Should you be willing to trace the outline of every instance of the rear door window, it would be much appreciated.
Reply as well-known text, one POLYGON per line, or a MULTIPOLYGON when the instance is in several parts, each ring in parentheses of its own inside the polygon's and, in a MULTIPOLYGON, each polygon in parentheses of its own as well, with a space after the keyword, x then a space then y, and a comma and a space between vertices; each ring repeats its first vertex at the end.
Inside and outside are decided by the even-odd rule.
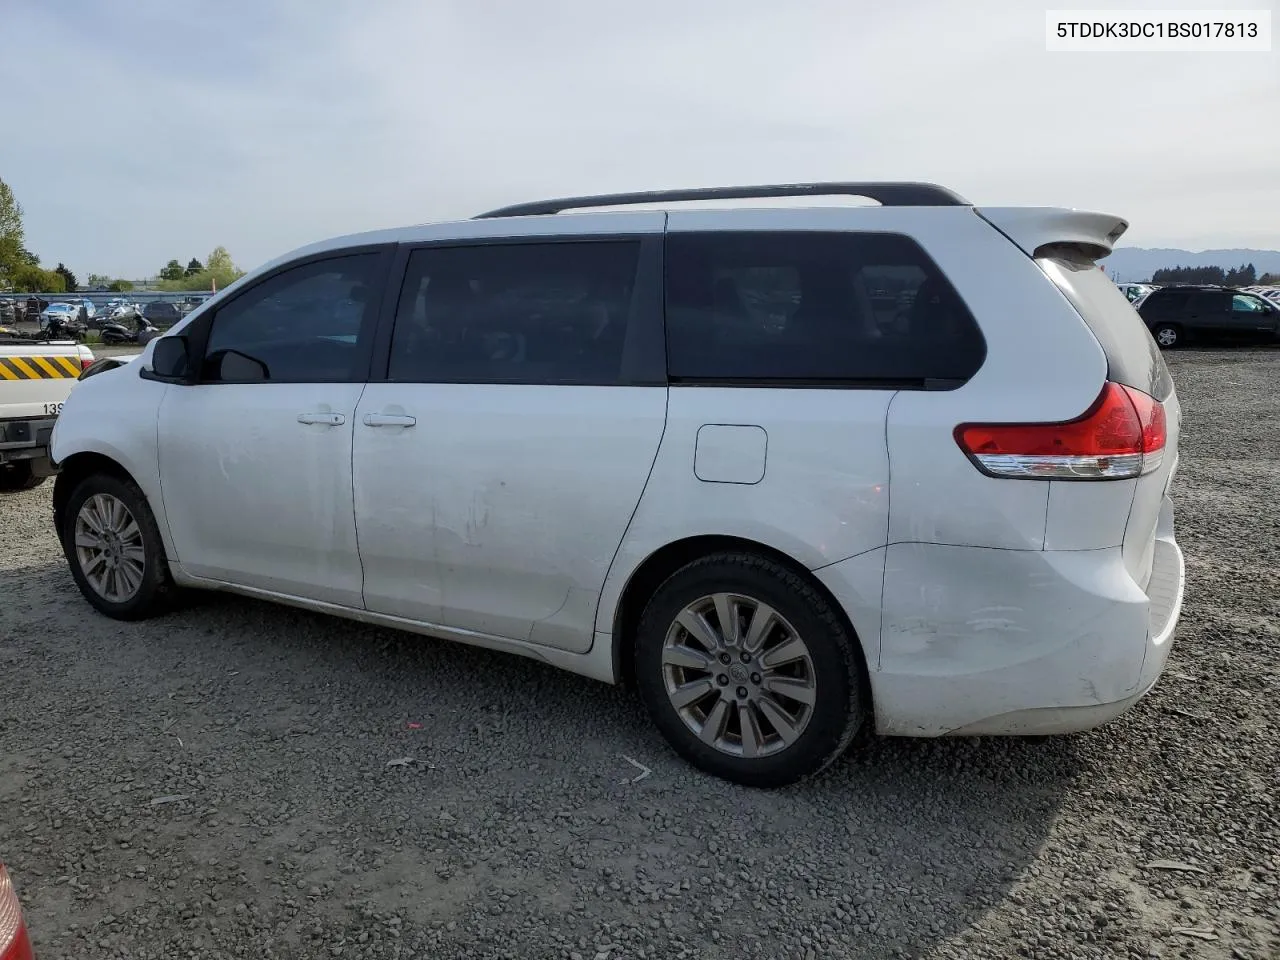
POLYGON ((1190 292, 1188 300, 1188 312, 1204 315, 1209 314, 1222 314, 1230 311, 1230 296, 1226 291, 1195 290, 1190 292))
POLYGON ((410 254, 397 310, 387 378, 394 381, 431 382, 615 385, 624 382, 623 366, 641 247, 640 240, 591 240, 484 244, 421 248, 410 254))
POLYGON ((666 242, 666 311, 669 373, 673 381, 753 384, 786 383, 820 386, 955 387, 969 379, 985 359, 985 343, 971 312, 918 243, 903 235, 844 232, 726 232, 670 232, 666 242))

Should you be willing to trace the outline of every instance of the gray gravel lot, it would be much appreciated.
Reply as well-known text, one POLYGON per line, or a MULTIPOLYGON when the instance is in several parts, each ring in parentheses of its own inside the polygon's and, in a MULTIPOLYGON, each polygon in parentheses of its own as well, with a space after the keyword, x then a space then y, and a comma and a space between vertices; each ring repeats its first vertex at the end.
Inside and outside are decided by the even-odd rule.
POLYGON ((1155 692, 1126 717, 1093 734, 1038 740, 867 740, 819 781, 779 792, 749 791, 701 776, 671 756, 632 695, 526 661, 234 598, 211 596, 179 614, 132 626, 95 615, 75 590, 50 528, 50 486, 0 499, 0 850, 18 883, 39 957, 163 958, 740 957, 1182 957, 1263 960, 1280 957, 1280 741, 1275 723, 1280 666, 1280 349, 1182 351, 1169 356, 1186 411, 1176 502, 1191 583, 1170 671, 1155 692))

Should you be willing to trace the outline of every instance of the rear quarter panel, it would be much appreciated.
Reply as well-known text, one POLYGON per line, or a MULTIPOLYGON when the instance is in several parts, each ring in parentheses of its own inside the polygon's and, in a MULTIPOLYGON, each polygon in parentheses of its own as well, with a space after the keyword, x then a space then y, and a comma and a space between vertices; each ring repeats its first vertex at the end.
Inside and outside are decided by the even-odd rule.
POLYGON ((1049 483, 994 479, 979 472, 953 439, 959 423, 1053 422, 1072 419, 1086 411, 1098 395, 1107 376, 1106 356, 1086 325, 1030 257, 966 207, 953 210, 902 211, 904 224, 934 259, 976 318, 987 343, 987 357, 981 369, 962 388, 943 392, 904 391, 895 396, 888 415, 887 434, 892 477, 888 542, 913 542, 1037 550, 1044 548, 1049 483))

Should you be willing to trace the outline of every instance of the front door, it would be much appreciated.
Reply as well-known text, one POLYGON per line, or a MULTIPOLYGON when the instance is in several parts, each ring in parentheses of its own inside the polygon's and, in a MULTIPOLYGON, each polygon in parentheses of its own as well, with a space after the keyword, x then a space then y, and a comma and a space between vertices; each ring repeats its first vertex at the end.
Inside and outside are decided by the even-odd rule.
MULTIPOLYGON (((354 459, 356 514, 368 610, 495 636, 582 652, 592 643, 596 607, 606 573, 644 489, 662 435, 667 395, 662 372, 658 236, 630 236, 552 241, 538 240, 420 248, 409 254, 394 327, 386 379, 369 383, 356 412, 354 459)), ((636 216, 636 224, 660 229, 661 214, 636 216)))
POLYGON ((163 501, 178 560, 191 575, 311 599, 360 608, 362 577, 355 535, 351 459, 354 414, 367 375, 369 350, 387 253, 368 251, 306 261, 278 272, 253 285, 184 332, 203 357, 198 384, 170 386, 160 406, 158 427, 159 459, 163 501))
POLYGON ((1240 335, 1246 337, 1255 337, 1277 333, 1277 313, 1275 308, 1260 297, 1245 293, 1237 293, 1232 296, 1231 309, 1231 327, 1240 335))

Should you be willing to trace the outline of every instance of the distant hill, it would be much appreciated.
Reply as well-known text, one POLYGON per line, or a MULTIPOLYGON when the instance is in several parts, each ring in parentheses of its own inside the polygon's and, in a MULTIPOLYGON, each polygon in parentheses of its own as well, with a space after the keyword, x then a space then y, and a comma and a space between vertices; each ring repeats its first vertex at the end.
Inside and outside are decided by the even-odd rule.
POLYGON ((1252 263, 1260 276, 1266 273, 1280 273, 1280 251, 1249 249, 1215 249, 1195 252, 1181 249, 1118 247, 1102 263, 1109 275, 1122 282, 1149 280, 1155 270, 1166 267, 1187 266, 1212 266, 1229 269, 1252 263))

